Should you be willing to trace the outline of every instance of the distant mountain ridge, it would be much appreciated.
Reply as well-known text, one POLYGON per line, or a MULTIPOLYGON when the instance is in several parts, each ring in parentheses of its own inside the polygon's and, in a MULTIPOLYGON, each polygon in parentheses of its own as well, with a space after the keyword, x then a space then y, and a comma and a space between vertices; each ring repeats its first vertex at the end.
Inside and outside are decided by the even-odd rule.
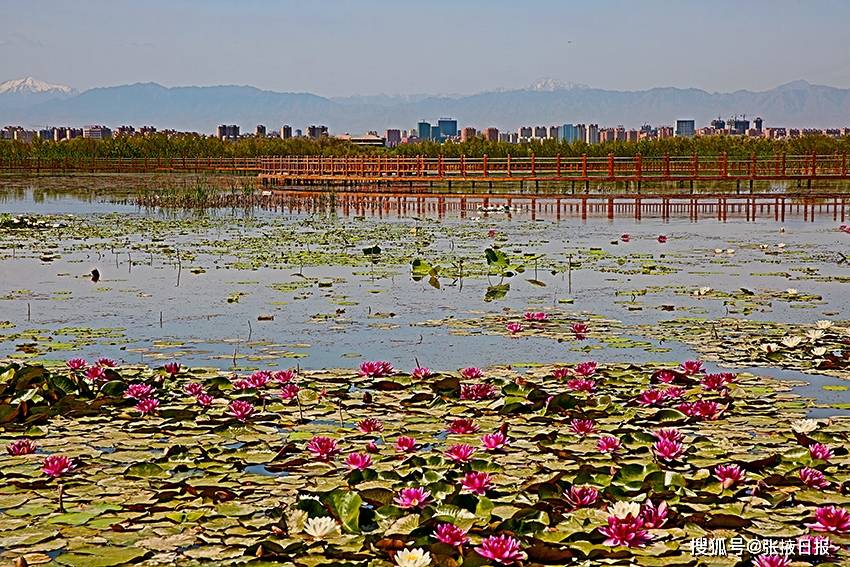
POLYGON ((712 118, 746 114, 748 118, 763 117, 767 126, 804 127, 842 127, 850 125, 850 90, 795 81, 764 91, 741 90, 729 93, 715 93, 693 88, 660 87, 641 91, 608 90, 544 79, 526 88, 492 91, 469 95, 378 95, 329 98, 307 93, 269 91, 246 85, 165 87, 154 82, 95 88, 77 94, 73 89, 29 78, 0 84, 0 122, 31 127, 47 125, 79 125, 91 123, 145 125, 211 133, 220 123, 239 124, 245 132, 262 123, 272 130, 285 123, 301 129, 310 124, 326 124, 333 133, 354 133, 391 128, 412 129, 421 118, 432 121, 444 116, 457 117, 459 124, 512 130, 521 125, 552 125, 566 122, 635 127, 647 122, 656 125, 674 123, 676 119, 694 118, 698 126, 707 124, 712 118))

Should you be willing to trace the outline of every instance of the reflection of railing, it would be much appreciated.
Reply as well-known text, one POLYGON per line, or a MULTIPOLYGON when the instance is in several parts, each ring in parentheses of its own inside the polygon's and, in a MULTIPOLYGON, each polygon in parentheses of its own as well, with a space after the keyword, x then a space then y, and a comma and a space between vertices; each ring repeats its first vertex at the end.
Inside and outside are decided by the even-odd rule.
POLYGON ((386 157, 380 156, 358 157, 290 156, 259 158, 259 169, 264 176, 311 180, 351 179, 357 181, 384 180, 393 178, 439 180, 484 180, 488 181, 511 180, 622 181, 684 181, 848 179, 847 154, 823 155, 807 155, 737 158, 729 158, 724 155, 708 157, 693 156, 575 157, 508 157, 504 158, 434 157, 386 157))
POLYGON ((169 172, 208 172, 255 173, 259 172, 259 158, 253 158, 14 158, 0 157, 0 172, 11 173, 146 173, 169 172))

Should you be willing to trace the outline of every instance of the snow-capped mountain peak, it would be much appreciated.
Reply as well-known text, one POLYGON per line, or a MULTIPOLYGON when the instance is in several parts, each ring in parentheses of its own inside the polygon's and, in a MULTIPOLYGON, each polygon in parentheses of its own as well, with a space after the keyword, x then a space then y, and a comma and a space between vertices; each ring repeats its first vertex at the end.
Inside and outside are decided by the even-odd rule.
POLYGON ((20 94, 33 93, 46 93, 50 92, 60 94, 71 94, 75 91, 71 87, 63 85, 51 84, 27 76, 26 78, 7 81, 0 84, 0 94, 7 93, 16 93, 20 94))

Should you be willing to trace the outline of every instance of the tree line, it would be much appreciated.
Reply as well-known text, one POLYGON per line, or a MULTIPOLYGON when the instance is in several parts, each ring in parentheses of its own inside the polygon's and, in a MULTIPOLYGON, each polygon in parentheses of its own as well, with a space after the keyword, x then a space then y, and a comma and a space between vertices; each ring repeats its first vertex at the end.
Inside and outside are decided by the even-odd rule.
POLYGON ((120 137, 104 140, 85 139, 81 138, 58 142, 36 139, 30 144, 14 141, 0 141, 0 158, 7 159, 31 158, 80 160, 94 158, 198 158, 306 155, 343 156, 384 155, 413 156, 479 157, 486 155, 496 158, 510 155, 520 157, 535 155, 543 157, 557 156, 576 157, 585 154, 590 157, 614 156, 635 156, 689 155, 714 156, 725 153, 733 158, 785 154, 792 155, 850 153, 850 136, 837 138, 821 135, 809 135, 793 139, 777 140, 736 136, 711 136, 691 138, 671 138, 633 142, 615 141, 590 145, 583 142, 567 142, 547 139, 515 144, 488 141, 481 138, 460 142, 437 143, 428 141, 389 148, 357 146, 347 141, 333 138, 312 139, 296 138, 286 140, 271 138, 248 138, 230 141, 194 134, 153 134, 144 136, 120 137))

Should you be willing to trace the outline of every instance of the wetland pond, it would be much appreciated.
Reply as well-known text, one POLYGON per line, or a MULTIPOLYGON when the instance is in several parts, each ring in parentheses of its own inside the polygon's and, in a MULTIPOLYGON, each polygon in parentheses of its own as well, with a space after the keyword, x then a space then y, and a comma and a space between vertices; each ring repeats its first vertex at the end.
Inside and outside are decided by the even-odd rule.
MULTIPOLYGON (((514 198, 508 211, 484 212, 505 201, 401 197, 355 200, 291 196, 252 209, 168 210, 138 207, 125 178, 80 177, 0 179, 0 442, 24 444, 0 458, 0 559, 65 565, 184 564, 402 565, 579 564, 695 565, 694 538, 794 541, 797 547, 781 565, 847 561, 850 525, 848 456, 850 351, 850 233, 841 228, 844 211, 824 205, 792 206, 778 214, 773 200, 719 212, 715 202, 666 210, 648 203, 579 209, 575 203, 514 198), (832 543, 827 555, 806 555, 798 542, 827 534, 832 543), (42 463, 47 456, 69 457, 66 468, 42 463)), ((746 550, 717 559, 722 564, 748 564, 769 553, 746 550)))

